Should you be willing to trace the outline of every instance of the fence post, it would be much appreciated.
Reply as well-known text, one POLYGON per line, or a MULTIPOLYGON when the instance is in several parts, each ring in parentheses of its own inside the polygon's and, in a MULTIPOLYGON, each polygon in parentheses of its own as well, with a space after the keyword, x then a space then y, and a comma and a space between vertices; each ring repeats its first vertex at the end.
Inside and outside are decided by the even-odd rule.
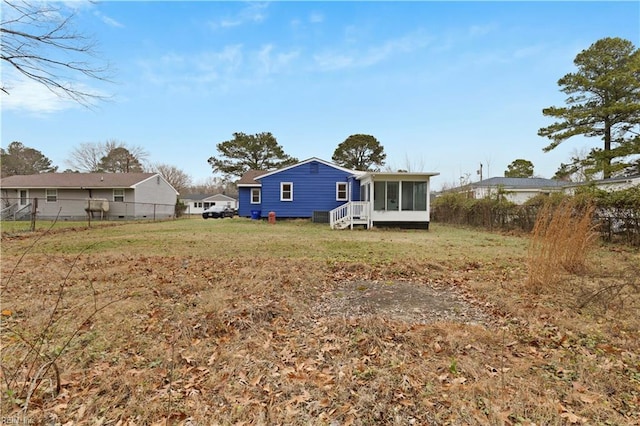
POLYGON ((31 214, 31 223, 30 228, 31 232, 35 231, 36 218, 36 214, 38 205, 38 198, 34 198, 32 203, 31 214))

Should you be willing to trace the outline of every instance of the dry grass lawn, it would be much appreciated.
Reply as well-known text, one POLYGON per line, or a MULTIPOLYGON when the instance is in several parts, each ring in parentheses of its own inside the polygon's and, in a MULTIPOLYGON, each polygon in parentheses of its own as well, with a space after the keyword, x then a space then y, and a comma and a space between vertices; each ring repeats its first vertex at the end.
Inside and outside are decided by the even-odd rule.
POLYGON ((640 256, 639 251, 617 246, 598 246, 579 275, 566 273, 555 286, 527 286, 528 237, 500 235, 433 224, 431 231, 370 230, 330 231, 327 226, 298 221, 267 223, 235 218, 223 220, 190 219, 22 234, 2 234, 1 419, 26 419, 34 424, 89 425, 209 425, 213 424, 352 425, 388 424, 445 425, 640 425, 640 256))

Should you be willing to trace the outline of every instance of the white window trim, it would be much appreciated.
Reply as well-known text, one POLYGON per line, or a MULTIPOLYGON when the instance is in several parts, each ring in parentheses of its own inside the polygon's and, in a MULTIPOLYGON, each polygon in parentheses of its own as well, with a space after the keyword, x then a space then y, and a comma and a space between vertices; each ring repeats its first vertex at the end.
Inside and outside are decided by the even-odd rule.
POLYGON ((250 195, 250 204, 260 204, 261 202, 261 188, 251 188, 250 195), (257 191, 258 197, 258 202, 254 201, 254 196, 253 198, 254 191, 257 191))
POLYGON ((45 189, 45 202, 50 203, 57 203, 58 201, 58 194, 57 189, 45 189), (49 201, 49 191, 53 191, 54 193, 53 197, 56 198, 52 201, 49 201))
MULTIPOLYGON (((118 188, 114 188, 113 191, 113 202, 124 202, 125 200, 125 190, 123 189, 118 188), (116 191, 122 191, 122 199, 121 201, 117 201, 116 198, 116 191)), ((118 196, 119 198, 119 195, 118 196)))
POLYGON ((348 183, 346 182, 336 182, 336 201, 348 201, 348 183), (339 194, 341 192, 340 187, 343 186, 344 188, 344 197, 340 197, 339 194))
POLYGON ((280 201, 293 201, 294 197, 293 190, 293 182, 281 182, 280 185, 280 201), (289 184, 290 188, 290 198, 284 198, 284 186, 289 184))

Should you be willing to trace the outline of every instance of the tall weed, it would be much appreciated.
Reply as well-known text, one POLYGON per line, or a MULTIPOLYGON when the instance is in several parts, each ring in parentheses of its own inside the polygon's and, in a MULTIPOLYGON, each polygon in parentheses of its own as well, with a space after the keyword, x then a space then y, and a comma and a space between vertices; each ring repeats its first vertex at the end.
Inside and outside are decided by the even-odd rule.
POLYGON ((561 278, 563 273, 579 273, 585 271, 588 253, 594 246, 597 236, 593 222, 594 205, 589 203, 580 203, 570 199, 566 199, 558 204, 548 203, 544 205, 538 213, 532 233, 528 254, 528 285, 532 288, 539 290, 557 284, 561 278))

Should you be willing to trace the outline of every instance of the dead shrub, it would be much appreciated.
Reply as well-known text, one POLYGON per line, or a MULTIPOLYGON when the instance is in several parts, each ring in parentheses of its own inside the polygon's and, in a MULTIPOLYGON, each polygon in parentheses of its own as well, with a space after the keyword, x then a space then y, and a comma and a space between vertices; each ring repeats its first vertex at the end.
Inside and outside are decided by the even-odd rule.
POLYGON ((629 313, 633 315, 640 310, 640 266, 634 264, 616 275, 603 277, 595 281, 595 288, 588 288, 585 285, 577 301, 577 308, 582 309, 589 307, 593 307, 600 310, 604 314, 611 310, 620 314, 629 313))
POLYGON ((589 252, 594 246, 597 235, 593 223, 594 206, 590 204, 581 204, 570 199, 565 199, 557 205, 548 203, 542 207, 538 214, 532 233, 528 254, 528 286, 537 290, 557 284, 563 273, 581 273, 586 269, 586 260, 589 252))

